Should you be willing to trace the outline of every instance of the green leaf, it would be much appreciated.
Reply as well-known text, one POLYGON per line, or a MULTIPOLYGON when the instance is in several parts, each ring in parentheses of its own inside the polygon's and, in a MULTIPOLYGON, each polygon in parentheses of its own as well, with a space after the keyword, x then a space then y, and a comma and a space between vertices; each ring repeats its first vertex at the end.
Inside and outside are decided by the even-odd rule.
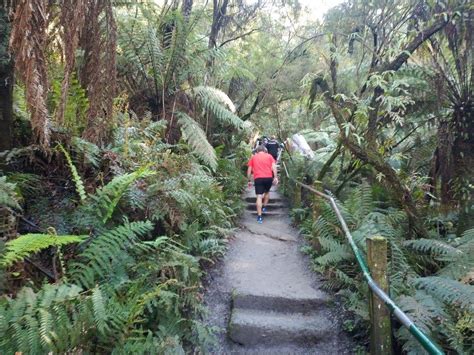
POLYGON ((50 247, 66 245, 80 242, 88 237, 84 235, 80 236, 72 235, 59 235, 61 236, 46 234, 27 234, 21 236, 6 243, 6 252, 2 259, 0 259, 0 264, 6 267, 10 266, 14 263, 21 260, 30 255, 50 247))

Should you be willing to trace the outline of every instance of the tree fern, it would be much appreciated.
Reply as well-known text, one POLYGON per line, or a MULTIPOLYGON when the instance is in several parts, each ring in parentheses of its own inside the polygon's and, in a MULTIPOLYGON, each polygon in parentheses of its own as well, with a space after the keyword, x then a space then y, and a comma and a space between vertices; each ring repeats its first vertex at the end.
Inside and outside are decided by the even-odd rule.
POLYGON ((217 158, 214 149, 208 141, 205 133, 202 129, 199 124, 186 114, 181 112, 177 112, 178 120, 185 139, 189 144, 193 150, 193 153, 197 155, 200 159, 210 166, 214 171, 217 166, 217 158))
POLYGON ((88 236, 62 235, 38 234, 27 234, 18 237, 18 238, 11 240, 6 243, 6 253, 0 260, 0 264, 7 267, 18 261, 19 261, 33 254, 50 247, 57 247, 83 241, 88 236))
POLYGON ((229 124, 239 129, 243 128, 243 121, 238 116, 234 114, 235 108, 230 100, 225 93, 217 89, 209 87, 200 86, 200 87, 193 88, 195 100, 208 112, 214 115, 218 119, 227 124, 229 124))
POLYGON ((363 183, 356 187, 351 194, 348 200, 344 204, 346 207, 357 220, 361 220, 371 212, 373 212, 374 208, 374 203, 372 195, 372 188, 367 182, 363 182, 363 183))

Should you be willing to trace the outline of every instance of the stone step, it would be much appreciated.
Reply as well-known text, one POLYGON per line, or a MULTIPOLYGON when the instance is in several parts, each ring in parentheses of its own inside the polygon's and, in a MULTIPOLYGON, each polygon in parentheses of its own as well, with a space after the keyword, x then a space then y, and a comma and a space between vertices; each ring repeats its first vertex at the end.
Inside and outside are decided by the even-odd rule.
MULTIPOLYGON (((282 198, 278 197, 272 198, 270 195, 270 202, 268 203, 283 203, 286 201, 282 198)), ((256 197, 254 196, 249 196, 244 198, 245 202, 251 202, 255 203, 256 199, 256 197)))
POLYGON ((235 342, 246 346, 266 344, 296 344, 300 343, 305 344, 315 344, 330 336, 332 328, 331 321, 327 318, 318 314, 304 315, 297 313, 285 313, 234 308, 231 317, 229 328, 229 336, 235 342))
MULTIPOLYGON (((276 217, 287 216, 289 212, 280 210, 275 210, 273 211, 268 211, 264 213, 263 212, 263 217, 276 217)), ((255 216, 256 218, 257 214, 257 211, 254 209, 250 210, 247 210, 247 213, 249 213, 255 216)))
POLYGON ((304 297, 298 296, 288 297, 277 295, 260 295, 248 294, 237 292, 233 294, 232 307, 240 309, 252 309, 264 311, 264 310, 280 312, 288 312, 307 313, 314 312, 325 306, 329 298, 324 293, 317 291, 318 293, 313 296, 308 296, 304 297))
MULTIPOLYGON (((266 207, 266 208, 268 211, 272 211, 281 209, 286 208, 286 205, 274 203, 274 204, 269 203, 266 207)), ((253 203, 248 203, 246 207, 247 210, 255 210, 256 208, 255 202, 253 203)))

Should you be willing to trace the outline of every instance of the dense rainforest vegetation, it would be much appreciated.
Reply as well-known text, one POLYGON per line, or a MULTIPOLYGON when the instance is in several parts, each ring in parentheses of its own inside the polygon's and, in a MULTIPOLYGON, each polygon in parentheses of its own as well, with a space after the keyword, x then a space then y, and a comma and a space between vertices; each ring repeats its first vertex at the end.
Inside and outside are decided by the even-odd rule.
MULTIPOLYGON (((337 199, 359 247, 364 250, 366 236, 386 236, 390 246, 390 294, 403 310, 446 351, 462 354, 472 353, 474 344, 474 118, 474 5, 468 0, 381 1, 347 0, 318 18, 297 0, 129 1, 97 0, 4 0, 0 4, 0 353, 166 353, 205 352, 212 348, 214 330, 203 323, 202 286, 204 271, 223 255, 241 208, 240 196, 245 180, 245 163, 250 153, 249 140, 256 134, 276 134, 282 141, 296 133, 304 135, 316 154, 312 160, 290 151, 283 156, 292 177, 330 191, 337 199)), ((344 325, 363 342, 367 337, 367 290, 335 216, 327 204, 304 192, 291 214, 306 238, 314 269, 325 276, 327 288, 339 294, 351 316, 344 325)), ((410 354, 424 352, 405 328, 397 327, 396 338, 400 350, 410 354)), ((295 197, 295 185, 286 179, 281 189, 295 197)))

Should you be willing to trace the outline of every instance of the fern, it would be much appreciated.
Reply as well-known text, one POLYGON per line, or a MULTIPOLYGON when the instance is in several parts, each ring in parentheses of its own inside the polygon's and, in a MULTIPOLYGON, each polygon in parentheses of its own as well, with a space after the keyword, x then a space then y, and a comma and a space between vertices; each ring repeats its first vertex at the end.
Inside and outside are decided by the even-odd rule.
POLYGON ((153 226, 150 222, 134 222, 127 223, 93 239, 87 246, 83 252, 78 255, 79 262, 72 263, 71 276, 71 280, 86 287, 91 287, 99 281, 112 277, 115 273, 119 274, 119 270, 116 268, 127 260, 130 260, 130 252, 139 243, 139 237, 143 236, 150 232, 153 226))
POLYGON ((100 332, 104 334, 108 327, 107 322, 107 318, 105 302, 101 289, 99 287, 95 287, 92 292, 91 301, 92 299, 92 307, 94 314, 94 318, 97 328, 100 332))
MULTIPOLYGON (((435 338, 435 334, 433 332, 436 328, 436 320, 440 320, 446 317, 441 306, 429 295, 423 291, 418 291, 412 296, 403 296, 397 299, 397 303, 402 310, 406 313, 423 332, 433 338, 435 338)), ((417 354, 424 353, 424 351, 420 344, 414 338, 404 326, 396 332, 396 337, 403 341, 403 350, 410 354, 417 354)))
POLYGON ((6 267, 10 266, 14 263, 42 250, 52 247, 57 247, 83 241, 88 236, 62 235, 38 234, 27 234, 18 237, 18 238, 11 240, 6 243, 6 253, 0 260, 0 264, 6 267))
POLYGON ((439 276, 449 277, 458 280, 466 279, 466 283, 470 276, 472 279, 472 273, 474 269, 474 258, 471 256, 474 255, 474 229, 470 229, 463 233, 462 237, 452 242, 452 246, 456 248, 457 252, 456 253, 446 254, 439 257, 440 260, 447 264, 438 272, 439 276))
POLYGON ((423 277, 415 280, 416 285, 435 297, 443 301, 448 305, 458 307, 474 312, 474 286, 464 284, 454 280, 436 276, 431 276, 429 277, 423 277))
POLYGON ((455 257, 461 254, 462 252, 454 247, 440 240, 426 239, 420 238, 422 239, 404 241, 403 245, 408 247, 418 252, 423 253, 428 253, 434 256, 446 256, 455 257))
POLYGON ((15 190, 16 186, 15 184, 7 182, 7 177, 3 175, 0 179, 0 207, 5 206, 18 210, 21 210, 21 207, 19 203, 19 199, 17 194, 15 190))
POLYGON ((100 155, 101 151, 99 147, 96 145, 78 137, 73 137, 71 140, 71 148, 77 153, 82 156, 84 161, 97 168, 99 167, 100 163, 100 155))
POLYGON ((91 200, 93 200, 94 204, 92 208, 97 214, 103 223, 106 223, 111 217, 118 203, 131 184, 138 179, 153 175, 154 173, 146 168, 142 168, 132 173, 122 175, 116 177, 106 185, 99 189, 92 195, 90 195, 91 200))
POLYGON ((205 133, 202 129, 199 124, 190 117, 184 113, 178 112, 177 114, 182 131, 184 135, 184 138, 189 144, 197 156, 214 170, 217 168, 217 159, 215 151, 208 141, 205 133))
POLYGON ((62 151, 66 158, 67 163, 71 172, 75 186, 76 186, 76 190, 81 200, 81 203, 85 201, 87 197, 82 179, 79 174, 69 154, 61 144, 58 144, 58 148, 62 151))
POLYGON ((232 112, 236 110, 235 109, 230 99, 222 92, 214 88, 201 86, 193 89, 195 94, 195 98, 202 107, 208 112, 213 114, 217 118, 224 122, 233 126, 236 128, 241 129, 243 128, 243 121, 237 116, 232 112))
POLYGON ((225 93, 218 89, 211 87, 202 86, 198 86, 198 87, 193 88, 194 93, 201 96, 207 96, 218 102, 219 102, 223 105, 230 111, 234 114, 236 110, 235 106, 232 101, 225 93))

